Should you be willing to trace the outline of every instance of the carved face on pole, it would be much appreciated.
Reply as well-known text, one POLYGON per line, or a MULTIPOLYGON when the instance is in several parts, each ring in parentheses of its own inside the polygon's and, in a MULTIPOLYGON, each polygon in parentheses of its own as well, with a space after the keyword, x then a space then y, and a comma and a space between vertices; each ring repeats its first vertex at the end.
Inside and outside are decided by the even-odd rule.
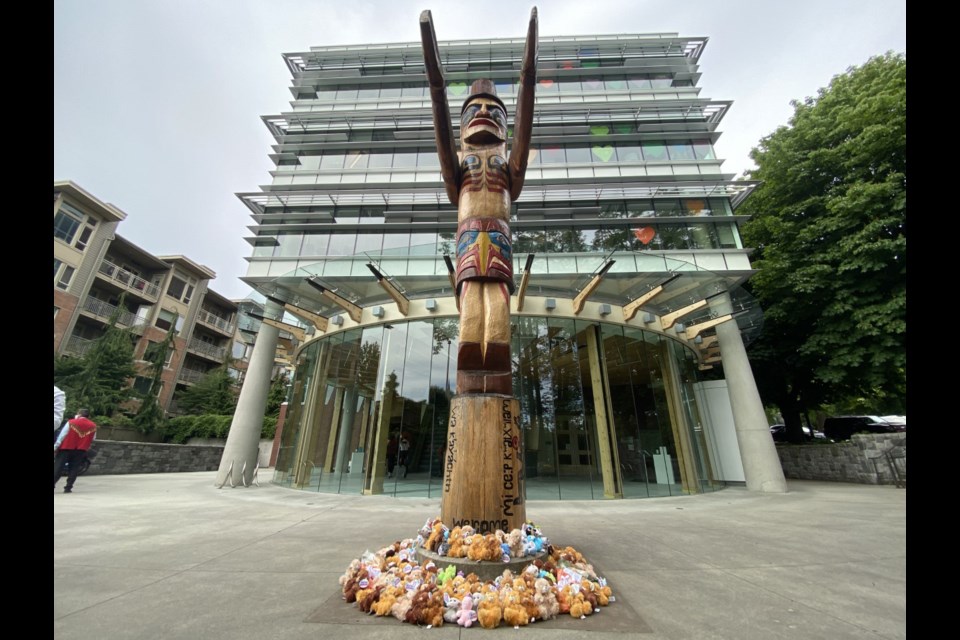
POLYGON ((464 145, 483 146, 505 144, 507 136, 507 118, 505 109, 502 102, 491 96, 484 94, 479 94, 471 97, 465 104, 461 116, 461 138, 464 145))

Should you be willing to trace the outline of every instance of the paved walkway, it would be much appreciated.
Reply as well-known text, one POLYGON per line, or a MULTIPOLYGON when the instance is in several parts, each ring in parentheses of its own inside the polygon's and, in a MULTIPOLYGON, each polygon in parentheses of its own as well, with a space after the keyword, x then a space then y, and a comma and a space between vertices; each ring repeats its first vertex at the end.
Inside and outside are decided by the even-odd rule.
POLYGON ((628 636, 646 640, 894 639, 906 637, 906 490, 892 487, 790 480, 787 494, 755 494, 738 487, 704 495, 621 501, 527 502, 527 514, 555 544, 575 546, 609 581, 618 600, 589 619, 540 622, 524 628, 464 629, 451 625, 428 629, 362 614, 340 600, 337 580, 353 557, 414 535, 427 518, 439 515, 439 499, 344 496, 301 492, 270 485, 271 470, 263 470, 261 487, 215 489, 215 472, 80 477, 72 494, 54 492, 54 637, 65 640, 160 639, 340 639, 499 637, 509 634, 516 640, 601 640, 628 636))

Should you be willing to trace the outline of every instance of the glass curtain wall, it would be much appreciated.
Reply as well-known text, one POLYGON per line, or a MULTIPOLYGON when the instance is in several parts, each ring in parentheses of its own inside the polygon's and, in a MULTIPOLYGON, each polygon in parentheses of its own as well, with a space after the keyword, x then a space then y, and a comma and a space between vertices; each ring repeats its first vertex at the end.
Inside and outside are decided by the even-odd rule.
MULTIPOLYGON (((716 490, 724 485, 714 478, 702 422, 693 390, 698 373, 694 356, 680 345, 643 329, 557 317, 518 316, 512 319, 514 393, 520 403, 524 443, 527 499, 568 499, 640 498, 716 490)), ((458 319, 440 318, 353 329, 312 343, 300 354, 273 481, 285 486, 315 491, 435 497, 440 495, 450 402, 455 390, 458 319)))

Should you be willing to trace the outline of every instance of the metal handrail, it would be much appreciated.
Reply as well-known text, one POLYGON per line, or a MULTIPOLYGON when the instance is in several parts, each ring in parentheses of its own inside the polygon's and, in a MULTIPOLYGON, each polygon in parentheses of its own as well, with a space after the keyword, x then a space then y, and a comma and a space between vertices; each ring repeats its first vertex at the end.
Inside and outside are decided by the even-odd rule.
POLYGON ((123 285, 127 288, 140 292, 149 297, 156 299, 159 297, 159 288, 158 286, 119 266, 104 259, 98 269, 99 274, 123 285))
POLYGON ((201 309, 198 314, 198 321, 210 326, 214 327, 226 333, 231 334, 235 331, 235 325, 228 320, 208 311, 201 309))
POLYGON ((223 361, 226 356, 226 347, 217 347, 204 342, 195 338, 191 338, 187 344, 188 349, 200 352, 213 358, 219 361, 223 361))
MULTIPOLYGON (((82 310, 103 318, 110 318, 119 307, 88 295, 84 300, 82 310)), ((148 325, 147 319, 125 310, 121 310, 117 318, 117 322, 121 325, 137 329, 141 329, 148 325)))

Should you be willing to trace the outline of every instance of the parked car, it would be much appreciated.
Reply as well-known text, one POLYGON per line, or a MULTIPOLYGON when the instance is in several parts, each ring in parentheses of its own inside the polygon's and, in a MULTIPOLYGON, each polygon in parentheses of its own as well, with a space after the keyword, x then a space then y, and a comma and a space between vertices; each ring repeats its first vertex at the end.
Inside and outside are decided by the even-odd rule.
POLYGON ((852 415, 850 416, 835 416, 826 418, 823 429, 826 437, 835 441, 848 440, 853 434, 862 432, 875 433, 893 433, 901 431, 905 431, 906 425, 889 422, 877 416, 869 415, 852 415))
MULTIPOLYGON (((770 427, 771 434, 775 442, 787 442, 786 426, 783 424, 775 424, 770 427)), ((822 439, 826 438, 825 434, 821 431, 815 430, 811 433, 810 427, 802 426, 805 440, 822 439)))

